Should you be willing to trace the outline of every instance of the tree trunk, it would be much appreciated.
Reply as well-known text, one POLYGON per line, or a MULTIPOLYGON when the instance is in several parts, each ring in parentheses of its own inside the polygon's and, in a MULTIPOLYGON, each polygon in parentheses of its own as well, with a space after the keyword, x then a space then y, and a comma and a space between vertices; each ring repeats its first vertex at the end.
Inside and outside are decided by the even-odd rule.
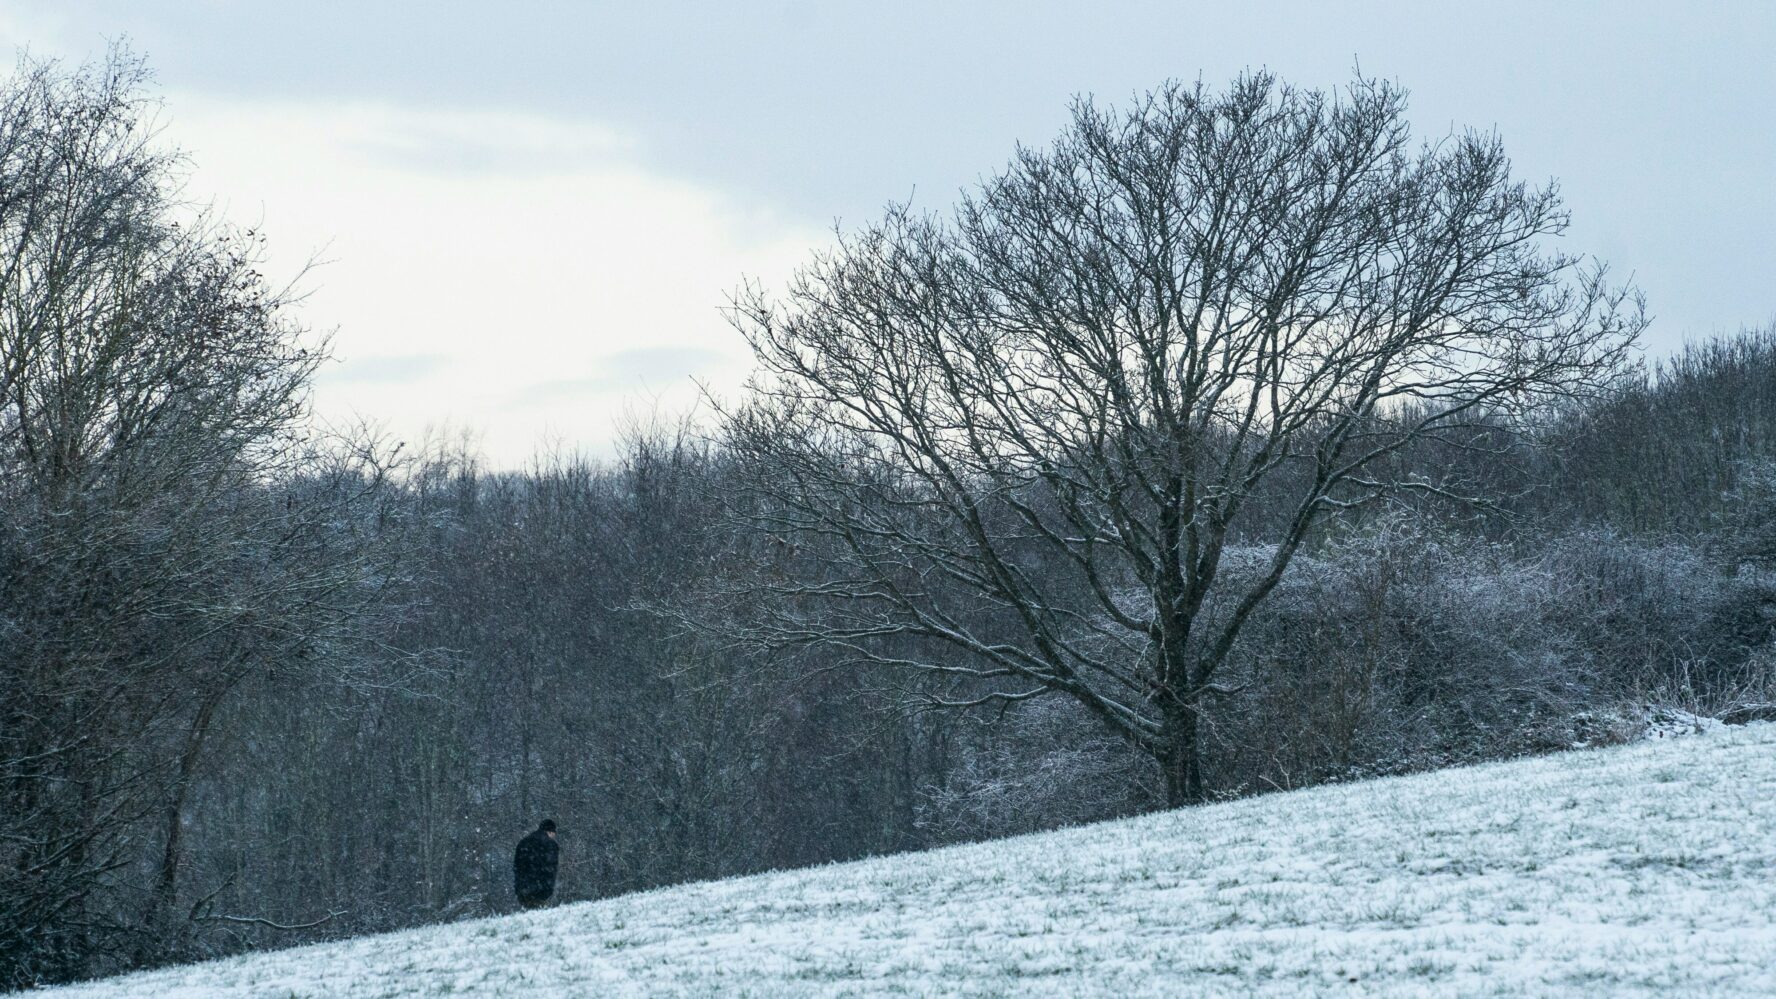
POLYGON ((1165 711, 1165 737, 1162 756, 1159 761, 1165 778, 1167 807, 1201 803, 1207 798, 1201 770, 1198 742, 1198 716, 1194 707, 1186 704, 1169 704, 1165 711))
POLYGON ((216 710, 234 685, 236 679, 231 679, 204 699, 194 717, 179 759, 179 767, 163 814, 164 834, 162 856, 145 924, 150 929, 146 946, 164 948, 171 940, 174 904, 178 896, 178 877, 182 854, 182 824, 183 812, 207 735, 216 710))

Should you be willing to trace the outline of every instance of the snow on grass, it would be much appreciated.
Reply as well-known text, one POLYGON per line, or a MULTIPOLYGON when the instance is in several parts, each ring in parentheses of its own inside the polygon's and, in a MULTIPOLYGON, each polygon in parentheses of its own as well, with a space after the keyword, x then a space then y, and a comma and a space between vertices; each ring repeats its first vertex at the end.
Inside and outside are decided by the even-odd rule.
POLYGON ((1287 793, 984 844, 678 887, 583 904, 175 968, 52 992, 57 997, 231 996, 836 995, 1776 995, 1776 723, 1680 739, 1287 793))

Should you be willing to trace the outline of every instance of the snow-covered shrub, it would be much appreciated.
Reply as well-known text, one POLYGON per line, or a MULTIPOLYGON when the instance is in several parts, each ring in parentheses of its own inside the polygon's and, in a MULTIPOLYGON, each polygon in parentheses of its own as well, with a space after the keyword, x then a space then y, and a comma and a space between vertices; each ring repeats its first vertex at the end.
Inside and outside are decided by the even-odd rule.
POLYGON ((1772 673, 1772 639, 1776 637, 1776 585, 1766 572, 1748 566, 1734 572, 1701 547, 1673 542, 1656 543, 1624 538, 1604 531, 1587 531, 1552 539, 1544 556, 1564 578, 1557 623, 1571 632, 1596 695, 1626 697, 1641 703, 1671 704, 1708 714, 1767 687, 1772 673))
MULTIPOLYGON (((1221 750, 1216 786, 1238 793, 1641 738, 1673 728, 1668 717, 1696 717, 1769 696, 1776 673, 1776 593, 1766 572, 1750 567, 1731 572, 1700 546, 1622 538, 1603 531, 1584 531, 1507 545, 1397 515, 1339 536, 1297 561, 1244 637, 1231 694, 1209 704, 1209 729, 1221 750)), ((1256 559, 1230 559, 1231 571, 1258 571, 1256 559)))
POLYGON ((976 730, 971 726, 958 730, 950 764, 939 777, 918 787, 914 820, 925 842, 940 843, 994 838, 1079 824, 1138 813, 1164 798, 1148 759, 1109 734, 1075 704, 1050 698, 1027 702, 997 718, 1002 723, 976 730))
POLYGON ((1766 566, 1776 561, 1776 459, 1761 457, 1735 462, 1733 466, 1734 482, 1721 496, 1721 508, 1710 518, 1716 541, 1729 558, 1766 566))
POLYGON ((1238 693, 1213 706, 1210 728, 1235 760, 1220 786, 1260 790, 1520 753, 1548 739, 1537 731, 1568 717, 1583 700, 1585 687, 1571 632, 1558 624, 1564 582, 1549 560, 1519 555, 1506 546, 1396 516, 1341 537, 1298 560, 1251 630, 1240 655, 1238 693))

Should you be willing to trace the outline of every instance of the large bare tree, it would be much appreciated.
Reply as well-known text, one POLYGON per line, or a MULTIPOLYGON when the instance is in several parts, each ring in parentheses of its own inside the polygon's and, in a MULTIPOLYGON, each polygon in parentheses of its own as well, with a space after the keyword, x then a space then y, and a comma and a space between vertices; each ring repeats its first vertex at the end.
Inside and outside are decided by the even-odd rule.
POLYGON ((1321 524, 1340 512, 1407 490, 1473 500, 1461 481, 1392 475, 1396 455, 1427 440, 1466 444, 1556 400, 1602 384, 1645 324, 1637 294, 1605 283, 1603 268, 1546 247, 1569 222, 1556 189, 1518 182, 1496 135, 1466 133, 1419 145, 1410 138, 1401 88, 1360 78, 1338 93, 1298 90, 1255 72, 1220 90, 1170 83, 1119 111, 1077 101, 1069 128, 1048 148, 1026 148, 943 217, 899 206, 804 266, 781 297, 748 285, 731 311, 762 367, 752 396, 728 414, 727 439, 754 472, 748 512, 814 569, 776 575, 780 601, 758 627, 772 641, 834 644, 860 660, 924 673, 933 704, 972 705, 1069 696, 1158 763, 1172 804, 1205 797, 1199 720, 1247 623, 1321 524))

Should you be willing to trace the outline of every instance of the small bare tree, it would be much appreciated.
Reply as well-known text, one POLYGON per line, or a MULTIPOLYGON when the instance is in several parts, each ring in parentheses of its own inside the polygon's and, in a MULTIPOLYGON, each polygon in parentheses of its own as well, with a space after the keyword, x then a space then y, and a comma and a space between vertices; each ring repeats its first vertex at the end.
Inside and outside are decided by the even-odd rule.
POLYGON ((1603 269, 1541 246, 1568 225, 1557 191, 1516 182, 1497 136, 1467 133, 1419 147, 1409 137, 1402 89, 1360 77, 1340 94, 1295 90, 1259 72, 1221 91, 1170 83, 1120 112, 1077 101, 1070 126, 1049 149, 1025 149, 943 219, 899 206, 800 270, 781 302, 754 285, 737 294, 731 314, 762 366, 751 399, 727 413, 726 439, 752 470, 748 515, 790 550, 819 549, 816 571, 783 575, 761 633, 771 641, 831 644, 858 660, 924 673, 931 703, 958 707, 1067 695, 1158 763, 1172 804, 1205 797, 1198 720, 1247 622, 1327 518, 1403 490, 1475 500, 1464 482, 1395 476, 1392 458, 1416 443, 1495 440, 1513 418, 1604 383, 1645 325, 1638 295, 1606 284, 1603 269))

